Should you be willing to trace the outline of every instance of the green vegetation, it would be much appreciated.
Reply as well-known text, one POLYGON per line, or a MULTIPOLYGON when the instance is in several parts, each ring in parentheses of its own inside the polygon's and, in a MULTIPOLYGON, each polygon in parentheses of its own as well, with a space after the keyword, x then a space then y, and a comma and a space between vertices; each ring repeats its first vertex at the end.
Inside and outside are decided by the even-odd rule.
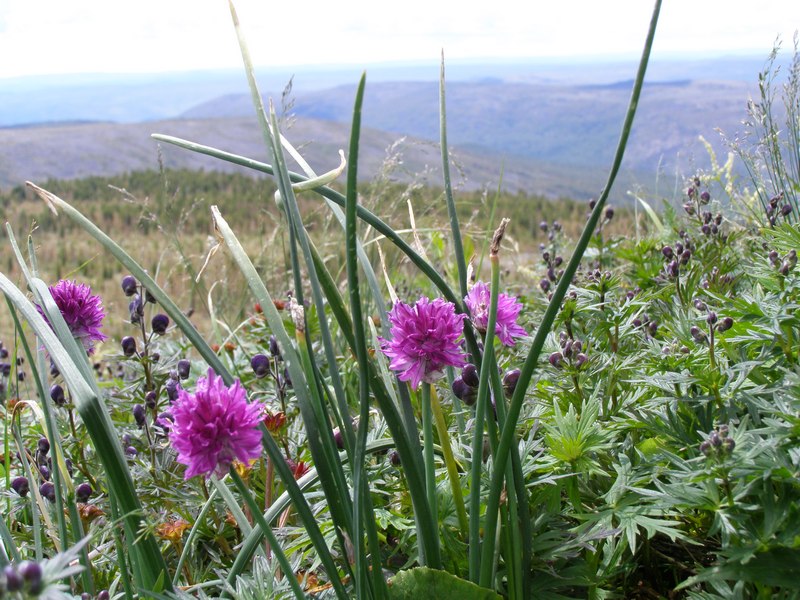
MULTIPOLYGON (((770 179, 771 196, 759 205, 760 190, 741 189, 724 167, 688 178, 679 209, 629 215, 607 204, 634 119, 660 7, 657 3, 605 192, 590 203, 460 194, 414 186, 360 185, 357 172, 364 78, 356 94, 345 184, 300 165, 304 174, 289 173, 284 156, 298 151, 275 137, 277 115, 263 110, 244 42, 240 41, 270 163, 248 163, 270 180, 186 172, 134 173, 114 183, 132 193, 110 190, 102 179, 50 183, 51 189, 15 190, 5 201, 13 278, 0 274, 8 309, 0 347, 2 403, 0 593, 3 598, 350 598, 662 598, 793 598, 800 589, 800 453, 798 207, 779 191, 794 182, 786 174, 770 179), (76 272, 59 251, 94 252, 76 272), (117 337, 102 342, 101 312, 117 337), (207 311, 201 329, 185 306, 207 311), (57 278, 92 279, 94 291, 57 278), (32 218, 41 223, 29 239, 23 234, 32 218)), ((226 161, 239 160, 212 147, 207 153, 226 161)), ((186 149, 191 142, 163 140, 186 149)))

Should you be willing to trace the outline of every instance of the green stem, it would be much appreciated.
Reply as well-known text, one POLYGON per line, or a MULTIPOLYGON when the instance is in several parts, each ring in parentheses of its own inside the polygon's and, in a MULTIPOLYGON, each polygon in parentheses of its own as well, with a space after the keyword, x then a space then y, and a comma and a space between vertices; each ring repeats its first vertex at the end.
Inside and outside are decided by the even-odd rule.
POLYGON ((430 402, 444 460, 447 470, 452 492, 457 515, 462 534, 466 539, 469 527, 457 465, 452 451, 451 442, 441 406, 435 389, 432 389, 430 395, 430 402))
MULTIPOLYGON (((245 484, 234 468, 230 468, 230 475, 231 478, 248 507, 255 518, 257 525, 263 532, 273 550, 275 556, 297 599, 302 599, 307 598, 298 582, 293 569, 270 527, 264 517, 254 498, 245 484)), ((331 573, 330 577, 336 577, 337 573, 331 573)), ((224 484, 220 484, 217 489, 224 487, 224 484)))
MULTIPOLYGON (((433 423, 431 401, 431 384, 423 382, 422 389, 421 406, 423 430, 423 451, 425 478, 425 485, 427 502, 434 520, 435 525, 438 531, 439 522, 436 489, 436 481, 434 452, 433 423)), ((426 556, 426 566, 436 569, 440 568, 440 556, 426 556)))

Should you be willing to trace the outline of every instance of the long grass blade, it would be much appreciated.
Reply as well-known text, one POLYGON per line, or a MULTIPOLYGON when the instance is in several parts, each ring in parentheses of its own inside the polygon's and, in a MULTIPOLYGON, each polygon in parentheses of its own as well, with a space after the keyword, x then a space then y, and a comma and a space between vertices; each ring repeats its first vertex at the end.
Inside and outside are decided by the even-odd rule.
MULTIPOLYGON (((527 387, 531 379, 543 347, 564 298, 601 216, 620 167, 634 119, 654 38, 662 0, 656 0, 642 56, 633 86, 631 97, 614 158, 606 184, 589 218, 543 317, 521 371, 518 383, 510 403, 506 423, 503 429, 495 461, 486 508, 487 521, 484 531, 484 545, 495 538, 497 524, 494 517, 497 513, 505 470, 527 387)), ((485 587, 490 586, 492 568, 491 559, 481 563, 479 584, 485 587)), ((485 550, 483 556, 488 557, 485 550)))

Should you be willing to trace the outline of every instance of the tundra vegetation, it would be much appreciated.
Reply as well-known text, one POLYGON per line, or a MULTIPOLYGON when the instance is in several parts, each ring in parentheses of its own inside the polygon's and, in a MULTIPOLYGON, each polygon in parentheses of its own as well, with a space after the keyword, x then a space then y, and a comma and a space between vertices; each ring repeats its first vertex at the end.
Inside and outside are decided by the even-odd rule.
POLYGON ((110 192, 102 179, 31 184, 4 197, 8 255, 0 280, 6 303, 0 349, 3 429, 0 468, 0 597, 7 598, 604 598, 791 598, 798 590, 800 522, 800 391, 797 276, 800 104, 798 47, 782 88, 769 61, 759 79, 761 94, 749 107, 749 129, 731 143, 732 160, 688 177, 676 203, 638 202, 635 212, 607 203, 626 146, 661 6, 656 2, 607 186, 591 202, 554 202, 520 196, 455 194, 450 178, 443 65, 440 105, 443 189, 357 184, 360 108, 369 87, 362 77, 354 103, 352 132, 342 170, 318 176, 283 136, 274 109, 263 106, 243 39, 239 41, 270 161, 269 165, 160 134, 159 140, 269 174, 269 179, 183 172, 128 175, 110 192), (745 181, 733 177, 736 156, 748 166, 745 181))

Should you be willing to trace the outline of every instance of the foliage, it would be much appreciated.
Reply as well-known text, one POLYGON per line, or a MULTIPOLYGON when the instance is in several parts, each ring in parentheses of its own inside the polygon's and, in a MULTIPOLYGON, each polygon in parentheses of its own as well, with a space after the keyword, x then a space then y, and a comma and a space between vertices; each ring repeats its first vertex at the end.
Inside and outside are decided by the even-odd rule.
MULTIPOLYGON (((210 207, 216 241, 200 279, 209 282, 224 251, 254 298, 238 321, 222 317, 209 299, 210 333, 200 333, 165 288, 168 278, 137 263, 123 234, 114 241, 72 204, 41 188, 31 187, 59 216, 92 236, 130 275, 103 302, 127 327, 119 349, 97 348, 102 358, 94 368, 67 326, 41 277, 36 243, 31 239, 24 254, 9 229, 11 247, 29 295, 4 275, 0 280, 13 324, 0 348, 3 419, 0 589, 17 598, 15 573, 77 557, 81 564, 52 585, 97 597, 423 597, 596 598, 619 597, 792 597, 798 590, 795 574, 800 563, 800 393, 798 225, 789 218, 766 227, 734 216, 696 177, 687 181, 684 212, 665 212, 656 231, 632 238, 613 232, 619 215, 600 198, 570 224, 541 219, 535 227, 543 241, 538 260, 519 254, 520 325, 532 334, 508 346, 495 339, 501 287, 507 288, 510 256, 505 220, 483 253, 490 272, 488 316, 477 325, 466 317, 462 343, 469 365, 432 371, 417 391, 398 379, 381 351, 389 332, 388 301, 442 298, 465 315, 469 271, 452 248, 462 217, 454 197, 447 198, 450 232, 446 238, 435 213, 418 214, 412 227, 391 226, 361 202, 355 183, 363 78, 355 105, 345 193, 328 186, 337 173, 319 176, 299 160, 306 174, 288 173, 284 156, 297 150, 277 135, 277 116, 259 104, 261 95, 250 80, 272 163, 251 163, 252 168, 275 176, 275 219, 283 224, 287 271, 278 290, 247 253, 223 207, 210 207), (236 380, 265 410, 260 428, 263 453, 248 464, 234 463, 226 475, 187 479, 168 438, 175 419, 170 407, 183 390, 192 394, 210 367, 228 387, 236 380), (306 213, 325 224, 324 238, 340 251, 322 254, 306 213)), ((622 157, 647 59, 640 70, 609 185, 622 157)), ((205 149, 224 160, 239 160, 221 151, 205 149)), ((417 335, 421 356, 431 348, 417 335)))

